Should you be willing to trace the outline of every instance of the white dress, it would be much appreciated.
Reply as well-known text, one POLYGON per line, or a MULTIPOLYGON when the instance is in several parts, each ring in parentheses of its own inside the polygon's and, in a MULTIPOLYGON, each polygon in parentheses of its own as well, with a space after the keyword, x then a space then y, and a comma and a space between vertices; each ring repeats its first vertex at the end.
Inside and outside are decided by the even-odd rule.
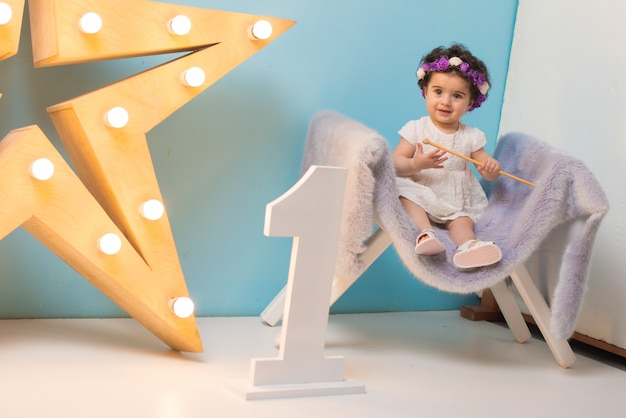
MULTIPOLYGON (((454 155, 447 153, 448 159, 442 164, 445 168, 437 169, 425 169, 410 177, 397 177, 396 181, 399 195, 417 204, 427 212, 432 221, 440 223, 466 215, 476 222, 487 206, 487 199, 484 191, 468 162, 454 155)), ((414 145, 426 138, 438 144, 464 155, 469 156, 475 151, 485 146, 486 138, 483 132, 478 129, 460 123, 458 131, 452 134, 446 134, 437 129, 429 117, 426 116, 418 120, 411 120, 400 129, 399 135, 414 145)), ((436 148, 431 145, 423 144, 424 154, 436 148)))

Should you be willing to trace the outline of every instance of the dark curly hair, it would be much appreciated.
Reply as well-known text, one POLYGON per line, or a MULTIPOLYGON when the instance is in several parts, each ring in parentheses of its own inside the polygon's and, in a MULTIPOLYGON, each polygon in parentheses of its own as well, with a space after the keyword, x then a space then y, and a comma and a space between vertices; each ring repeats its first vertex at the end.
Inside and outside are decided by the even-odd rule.
MULTIPOLYGON (((456 43, 447 48, 442 46, 437 47, 427 54, 421 59, 419 69, 422 65, 431 63, 436 61, 443 57, 448 59, 454 57, 459 57, 463 62, 468 64, 470 69, 475 73, 481 74, 485 81, 490 84, 489 74, 486 66, 483 61, 474 56, 466 47, 461 44, 456 43)), ((474 105, 472 109, 478 107, 486 98, 487 94, 482 94, 473 80, 468 77, 468 72, 462 71, 460 67, 451 65, 443 70, 437 72, 454 73, 468 80, 470 85, 470 95, 474 105)), ((418 80, 418 85, 423 92, 428 85, 433 71, 427 71, 423 79, 418 80)))

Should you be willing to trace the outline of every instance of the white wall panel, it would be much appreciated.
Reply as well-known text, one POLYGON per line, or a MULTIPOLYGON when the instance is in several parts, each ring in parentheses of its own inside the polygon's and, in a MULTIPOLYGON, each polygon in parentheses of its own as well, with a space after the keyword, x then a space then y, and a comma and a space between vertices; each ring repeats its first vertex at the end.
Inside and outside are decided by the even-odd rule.
POLYGON ((577 327, 577 332, 626 348, 626 219, 626 63, 626 2, 619 0, 600 0, 593 2, 578 0, 520 0, 505 94, 500 129, 501 134, 513 131, 525 132, 560 148, 586 163, 598 178, 609 198, 611 207, 598 233, 585 303, 577 327))

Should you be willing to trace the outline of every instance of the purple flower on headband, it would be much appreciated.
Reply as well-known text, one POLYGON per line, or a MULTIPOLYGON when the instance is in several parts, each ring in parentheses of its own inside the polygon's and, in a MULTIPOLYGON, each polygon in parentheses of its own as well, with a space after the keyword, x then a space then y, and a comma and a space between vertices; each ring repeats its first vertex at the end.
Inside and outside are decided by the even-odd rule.
POLYGON ((485 83, 485 78, 484 74, 474 70, 470 70, 465 73, 465 75, 475 86, 479 87, 485 83))
POLYGON ((460 64, 459 69, 464 73, 466 73, 469 69, 469 64, 465 62, 464 62, 460 64))
POLYGON ((438 60, 434 61, 431 65, 431 70, 434 71, 442 71, 446 70, 449 66, 449 62, 447 58, 448 57, 440 57, 438 60))
POLYGON ((480 94, 476 99, 472 106, 467 110, 470 111, 471 111, 479 107, 486 101, 486 97, 482 94, 480 94))

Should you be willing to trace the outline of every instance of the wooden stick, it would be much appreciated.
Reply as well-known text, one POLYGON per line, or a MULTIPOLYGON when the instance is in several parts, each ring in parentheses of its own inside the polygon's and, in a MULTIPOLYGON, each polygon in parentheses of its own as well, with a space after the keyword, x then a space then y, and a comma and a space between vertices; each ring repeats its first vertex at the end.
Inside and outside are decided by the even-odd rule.
MULTIPOLYGON (((431 141, 426 137, 422 142, 425 144, 429 144, 433 146, 470 162, 478 166, 482 164, 476 160, 454 151, 431 141)), ((501 170, 500 169, 499 174, 533 187, 535 186, 534 183, 528 181, 508 173, 501 170)))

